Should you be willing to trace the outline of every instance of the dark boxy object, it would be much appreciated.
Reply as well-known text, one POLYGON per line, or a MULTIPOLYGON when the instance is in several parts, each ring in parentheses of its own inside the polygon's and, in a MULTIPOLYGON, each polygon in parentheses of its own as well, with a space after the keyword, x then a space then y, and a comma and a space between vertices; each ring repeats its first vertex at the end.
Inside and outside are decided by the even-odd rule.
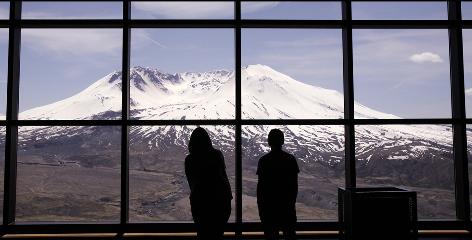
POLYGON ((340 234, 342 239, 351 240, 378 239, 394 239, 398 240, 417 239, 417 207, 416 192, 406 190, 394 187, 383 187, 381 188, 338 188, 338 217, 340 225, 340 234))

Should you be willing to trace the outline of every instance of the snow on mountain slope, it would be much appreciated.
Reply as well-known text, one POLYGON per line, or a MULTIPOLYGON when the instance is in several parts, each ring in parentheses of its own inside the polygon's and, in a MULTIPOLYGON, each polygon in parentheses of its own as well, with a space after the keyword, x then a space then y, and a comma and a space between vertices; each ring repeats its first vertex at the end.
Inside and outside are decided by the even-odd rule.
MULTIPOLYGON (((243 116, 246 118, 272 119, 285 118, 297 118, 308 119, 312 118, 327 119, 340 119, 344 117, 344 99, 342 94, 337 91, 318 87, 306 84, 298 81, 267 66, 261 65, 250 65, 242 70, 242 102, 243 116)), ((355 109, 359 115, 369 118, 399 118, 395 116, 379 112, 365 107, 356 103, 355 109)))
POLYGON ((121 78, 121 73, 114 72, 100 79, 79 93, 75 95, 60 101, 54 103, 24 111, 19 114, 19 118, 27 120, 38 119, 44 120, 71 119, 77 120, 92 119, 94 115, 97 115, 109 111, 121 112, 121 84, 118 80, 113 82, 110 80, 117 78, 121 78))
MULTIPOLYGON (((235 76, 233 71, 220 70, 201 73, 190 72, 170 74, 151 68, 135 67, 130 70, 130 90, 131 118, 136 119, 233 119, 235 112, 235 76)), ((342 119, 344 100, 340 92, 310 85, 300 82, 267 66, 261 65, 250 65, 242 69, 242 116, 246 119, 290 119, 297 118, 342 119)), ((20 119, 114 119, 120 117, 121 105, 121 72, 113 72, 72 97, 44 106, 31 109, 20 113, 20 119)), ((452 144, 450 128, 443 126, 398 126, 383 125, 379 126, 356 126, 357 150, 363 154, 379 147, 392 146, 407 146, 412 152, 420 152, 419 143, 424 147, 439 147, 434 145, 448 147, 452 144)), ((308 150, 307 157, 313 158, 314 152, 330 154, 337 151, 338 156, 331 156, 328 161, 340 161, 344 146, 344 126, 280 126, 286 134, 287 146, 305 146, 308 150)), ((131 134, 146 137, 149 145, 157 147, 160 143, 157 136, 171 132, 186 139, 192 130, 173 126, 161 127, 144 126, 139 128, 132 128, 131 134)), ((262 150, 267 147, 265 141, 267 132, 274 126, 243 126, 243 138, 254 139, 262 150)), ((356 102, 355 106, 356 116, 373 119, 394 118, 399 117, 371 109, 356 102)), ((215 128, 211 131, 215 136, 226 134, 225 140, 230 141, 235 138, 230 132, 215 128)), ((174 139, 175 144, 185 144, 182 140, 174 139)), ((406 153, 399 158, 404 157, 411 153, 406 153)))
MULTIPOLYGON (((234 72, 222 70, 202 73, 184 73, 168 74, 149 68, 136 67, 131 69, 131 107, 133 118, 140 119, 229 119, 234 118, 235 87, 234 78, 234 72)), ((336 91, 309 85, 298 81, 267 66, 261 65, 251 65, 242 69, 242 100, 243 118, 249 119, 314 118, 321 118, 338 119, 343 118, 343 95, 336 91)), ((107 111, 121 111, 121 72, 113 72, 93 84, 81 92, 69 98, 44 106, 31 109, 20 113, 20 119, 88 119, 107 111)), ((364 118, 399 118, 393 115, 376 111, 356 103, 356 113, 364 118)))
POLYGON ((171 75, 167 74, 163 74, 154 69, 137 67, 131 70, 131 91, 130 89, 132 118, 141 119, 229 119, 234 117, 234 73, 228 71, 222 70, 203 73, 180 73, 171 75))

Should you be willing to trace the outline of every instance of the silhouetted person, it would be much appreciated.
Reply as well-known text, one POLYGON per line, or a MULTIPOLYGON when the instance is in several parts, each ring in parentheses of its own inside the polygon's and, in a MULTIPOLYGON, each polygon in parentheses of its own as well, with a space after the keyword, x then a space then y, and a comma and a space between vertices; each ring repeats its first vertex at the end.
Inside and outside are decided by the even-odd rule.
POLYGON ((268 141, 271 151, 259 159, 257 173, 258 177, 257 192, 257 200, 260 218, 263 225, 265 238, 269 240, 278 239, 279 235, 279 230, 283 231, 284 237, 287 240, 296 239, 295 227, 297 219, 296 214, 295 205, 298 192, 298 178, 299 168, 295 157, 281 149, 284 142, 284 134, 278 129, 272 129, 269 134, 268 141))
POLYGON ((190 200, 192 216, 197 228, 197 239, 204 240, 223 239, 224 228, 229 218, 231 211, 231 202, 232 196, 230 184, 226 173, 226 169, 223 154, 218 150, 213 148, 211 140, 207 132, 203 128, 199 127, 192 132, 188 147, 190 153, 185 160, 185 171, 190 190, 190 200))

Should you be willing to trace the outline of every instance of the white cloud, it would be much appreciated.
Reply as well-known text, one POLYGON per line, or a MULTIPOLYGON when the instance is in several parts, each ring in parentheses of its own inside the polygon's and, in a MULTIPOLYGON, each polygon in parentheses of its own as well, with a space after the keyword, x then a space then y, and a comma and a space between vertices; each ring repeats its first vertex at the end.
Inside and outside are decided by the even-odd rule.
POLYGON ((74 15, 69 12, 54 12, 34 11, 24 11, 22 14, 22 18, 25 19, 112 19, 121 18, 121 16, 113 15, 115 14, 103 13, 98 14, 96 13, 90 13, 74 15))
POLYGON ((429 52, 421 52, 423 53, 414 54, 409 57, 409 60, 416 63, 423 63, 428 62, 435 63, 439 63, 443 62, 442 58, 437 54, 429 52))
POLYGON ((39 2, 33 1, 24 4, 21 15, 23 19, 118 19, 122 18, 122 4, 118 2, 104 1, 88 1, 87 3, 78 1, 61 1, 39 2))
POLYGON ((472 96, 472 88, 469 88, 465 90, 465 95, 468 96, 472 96))
MULTIPOLYGON (((22 36, 25 46, 30 47, 37 51, 45 52, 59 56, 66 56, 70 55, 79 56, 89 56, 94 54, 101 55, 120 55, 122 48, 122 31, 113 29, 23 29, 22 36)), ((150 36, 146 30, 137 29, 132 31, 132 46, 138 48, 146 47, 150 45, 154 45, 164 49, 168 47, 150 36)), ((3 29, 0 29, 0 35, 3 29)), ((3 39, 0 37, 0 41, 3 39)))
POLYGON ((233 17, 234 10, 234 4, 231 2, 136 2, 132 3, 133 7, 139 10, 158 16, 168 18, 190 19, 195 18, 195 19, 202 18, 218 18, 233 17))
POLYGON ((132 34, 132 41, 131 39, 132 48, 141 48, 146 47, 150 45, 154 45, 160 48, 167 49, 168 47, 159 41, 153 38, 146 30, 142 29, 133 29, 132 34))
POLYGON ((243 2, 241 6, 243 13, 251 13, 270 8, 276 7, 279 3, 280 2, 243 2))
POLYGON ((25 30, 22 30, 23 41, 25 41, 26 46, 30 46, 34 49, 40 51, 46 50, 58 55, 68 55, 85 56, 93 54, 108 54, 112 55, 121 54, 122 38, 122 32, 117 30, 89 29, 29 29, 25 30))
MULTIPOLYGON (((417 30, 405 29, 399 30, 359 29, 353 32, 354 58, 356 79, 360 86, 369 87, 365 84, 374 84, 382 82, 387 90, 391 91, 398 89, 404 89, 410 91, 418 91, 410 89, 417 89, 421 87, 431 87, 433 81, 435 86, 445 84, 444 79, 448 79, 449 75, 449 68, 448 64, 432 63, 415 64, 410 58, 415 54, 420 54, 423 52, 430 52, 438 55, 443 62, 448 63, 448 37, 447 30, 439 29, 417 30), (426 68, 430 64, 435 64, 434 68, 426 68)), ((443 91, 438 90, 441 94, 443 91)))
MULTIPOLYGON (((207 18, 211 19, 222 18, 230 18, 234 17, 234 3, 230 2, 133 2, 132 5, 134 8, 152 15, 152 17, 160 16, 159 17, 179 19, 192 19, 207 18)), ((274 7, 278 5, 278 2, 248 2, 246 3, 242 3, 242 11, 245 13, 253 13, 265 9, 274 7)))

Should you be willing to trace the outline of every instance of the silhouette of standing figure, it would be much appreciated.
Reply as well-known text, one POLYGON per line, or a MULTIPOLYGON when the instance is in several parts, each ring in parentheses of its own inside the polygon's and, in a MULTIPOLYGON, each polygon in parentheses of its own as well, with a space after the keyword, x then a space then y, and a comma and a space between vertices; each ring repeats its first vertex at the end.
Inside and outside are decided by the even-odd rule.
POLYGON ((230 184, 226 173, 226 169, 223 154, 218 150, 213 148, 211 140, 207 132, 203 128, 199 127, 192 132, 189 142, 188 148, 190 153, 185 160, 185 171, 190 190, 190 201, 192 216, 197 228, 197 239, 204 240, 223 239, 224 228, 229 218, 231 211, 231 202, 232 196, 230 184))
POLYGON ((298 178, 299 168, 295 157, 281 149, 284 142, 284 137, 283 132, 278 129, 272 129, 268 136, 268 141, 271 151, 259 159, 257 173, 258 177, 257 192, 257 200, 260 219, 263 225, 265 238, 268 240, 278 239, 279 235, 279 230, 283 231, 284 237, 287 240, 296 239, 295 227, 297 219, 296 214, 295 205, 298 192, 298 178))

